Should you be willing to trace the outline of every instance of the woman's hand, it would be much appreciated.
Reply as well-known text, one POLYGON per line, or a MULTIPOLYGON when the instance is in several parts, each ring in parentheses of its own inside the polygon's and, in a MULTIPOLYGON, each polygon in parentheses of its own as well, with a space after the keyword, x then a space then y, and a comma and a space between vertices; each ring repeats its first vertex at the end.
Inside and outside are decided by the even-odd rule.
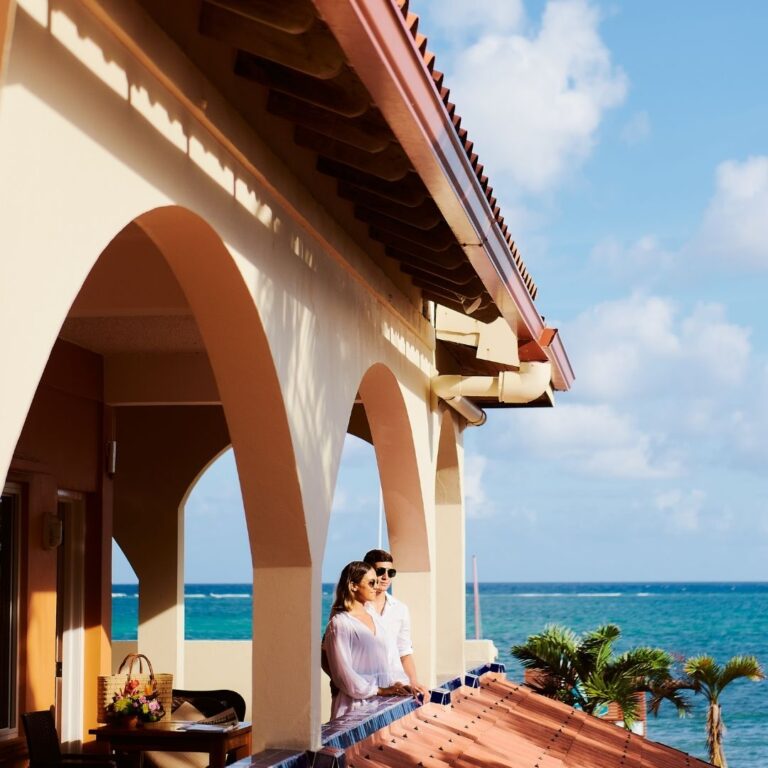
POLYGON ((392 684, 394 685, 379 688, 377 695, 382 696, 409 696, 414 694, 410 686, 400 683, 392 684))

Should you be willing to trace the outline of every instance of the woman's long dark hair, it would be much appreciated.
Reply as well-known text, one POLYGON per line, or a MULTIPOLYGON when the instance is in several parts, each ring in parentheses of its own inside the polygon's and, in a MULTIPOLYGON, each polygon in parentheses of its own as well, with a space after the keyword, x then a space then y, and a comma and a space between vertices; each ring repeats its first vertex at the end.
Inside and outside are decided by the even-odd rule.
POLYGON ((362 561, 352 561, 343 568, 336 588, 335 597, 331 613, 342 612, 348 612, 353 606, 355 601, 351 587, 360 583, 363 579, 373 568, 368 564, 362 561))

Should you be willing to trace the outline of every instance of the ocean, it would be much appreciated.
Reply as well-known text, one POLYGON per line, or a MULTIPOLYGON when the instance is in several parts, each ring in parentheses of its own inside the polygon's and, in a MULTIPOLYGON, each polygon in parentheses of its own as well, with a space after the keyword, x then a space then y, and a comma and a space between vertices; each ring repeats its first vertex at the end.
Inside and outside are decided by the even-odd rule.
MULTIPOLYGON (((768 583, 482 583, 480 589, 482 636, 493 640, 511 679, 522 679, 522 668, 509 656, 509 648, 550 623, 564 624, 579 632, 610 622, 618 624, 623 632, 618 651, 639 645, 655 645, 681 657, 707 653, 722 662, 737 654, 754 654, 764 666, 768 665, 768 583)), ((725 749, 730 768, 750 768, 768 764, 768 682, 739 681, 730 684, 721 698, 726 726, 725 749)), ((185 591, 186 639, 251 639, 251 586, 242 584, 188 584, 185 591)), ((658 718, 651 717, 648 726, 649 737, 706 760, 705 726, 706 711, 703 698, 693 698, 694 708, 692 715, 681 720, 669 705, 664 705, 658 718)), ((137 585, 113 585, 113 639, 122 640, 135 639, 137 620, 137 585)), ((468 637, 475 637, 471 585, 467 587, 468 637)), ((323 586, 323 617, 327 616, 334 585, 323 586)))

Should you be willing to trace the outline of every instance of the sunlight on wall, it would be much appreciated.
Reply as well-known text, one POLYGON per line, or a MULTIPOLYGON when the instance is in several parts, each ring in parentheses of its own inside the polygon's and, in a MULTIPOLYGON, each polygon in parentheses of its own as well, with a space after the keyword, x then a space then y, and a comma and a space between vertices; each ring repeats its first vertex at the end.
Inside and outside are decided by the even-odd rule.
POLYGON ((207 111, 208 105, 203 100, 191 106, 184 95, 172 92, 151 72, 144 68, 130 73, 120 62, 130 61, 130 56, 122 45, 111 38, 109 33, 95 26, 79 27, 78 20, 72 18, 63 9, 51 9, 45 0, 20 0, 19 5, 39 25, 48 29, 57 41, 98 79, 124 100, 173 146, 182 152, 215 183, 231 195, 265 227, 275 230, 279 219, 273 215, 272 209, 261 201, 256 206, 249 195, 236 187, 236 177, 249 175, 239 159, 232 156, 231 148, 218 137, 211 134, 210 128, 189 117, 190 106, 207 111), (141 83, 133 82, 140 77, 141 83))
POLYGON ((114 60, 109 61, 102 50, 92 39, 81 37, 75 23, 63 12, 55 10, 51 14, 50 26, 51 34, 97 77, 106 85, 122 98, 127 99, 129 94, 129 86, 127 74, 114 60))

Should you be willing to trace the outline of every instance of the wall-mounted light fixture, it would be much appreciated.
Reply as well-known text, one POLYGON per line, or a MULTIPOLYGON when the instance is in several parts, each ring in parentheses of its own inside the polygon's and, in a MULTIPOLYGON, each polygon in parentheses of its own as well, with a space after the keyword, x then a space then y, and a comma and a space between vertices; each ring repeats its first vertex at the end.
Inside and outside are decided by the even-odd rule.
POLYGON ((106 442, 106 472, 111 477, 115 475, 116 471, 117 444, 116 440, 111 440, 106 442))
POLYGON ((55 549, 61 545, 63 541, 63 520, 53 513, 46 513, 43 519, 43 548, 47 550, 51 550, 55 549))

